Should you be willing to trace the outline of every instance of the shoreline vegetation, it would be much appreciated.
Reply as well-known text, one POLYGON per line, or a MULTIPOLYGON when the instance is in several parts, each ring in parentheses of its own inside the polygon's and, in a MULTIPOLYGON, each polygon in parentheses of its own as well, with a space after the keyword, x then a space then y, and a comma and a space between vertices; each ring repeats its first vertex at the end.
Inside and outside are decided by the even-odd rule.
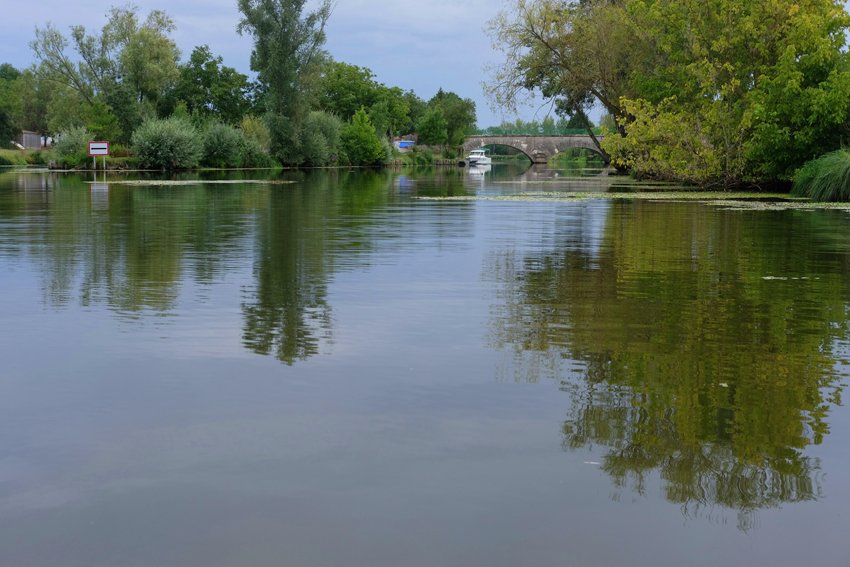
MULTIPOLYGON (((442 88, 428 101, 409 90, 379 83, 370 69, 334 60, 324 48, 333 0, 318 0, 309 11, 302 0, 238 0, 240 20, 234 23, 236 33, 252 39, 251 78, 228 66, 205 45, 196 46, 184 62, 173 38, 176 26, 166 13, 155 9, 144 16, 134 7, 112 7, 100 32, 75 25, 67 35, 50 24, 36 28, 32 43, 33 64, 27 70, 0 63, 0 141, 26 131, 56 142, 49 151, 21 155, 0 151, 0 166, 29 164, 76 170, 89 169, 86 142, 97 140, 113 143, 109 169, 173 171, 218 168, 398 167, 448 165, 458 159, 465 136, 480 133, 521 133, 541 135, 583 131, 593 138, 601 156, 569 156, 566 168, 581 169, 610 166, 637 179, 672 182, 700 189, 785 189, 816 200, 850 201, 850 153, 841 150, 850 138, 850 16, 845 5, 835 0, 811 0, 803 7, 765 0, 701 2, 695 0, 627 1, 512 0, 488 25, 493 42, 505 55, 503 64, 494 70, 486 89, 493 104, 510 113, 527 94, 538 95, 549 107, 541 121, 477 128, 475 102, 442 88), (399 139, 416 139, 416 150, 401 155, 392 146, 399 139), (598 125, 588 118, 603 111, 598 125)), ((493 156, 508 161, 523 159, 497 146, 493 156)))
MULTIPOLYGON (((579 115, 602 108, 615 124, 600 146, 614 166, 639 178, 663 180, 725 190, 782 183, 788 186, 806 163, 844 147, 850 132, 850 56, 847 46, 850 16, 844 3, 833 0, 810 0, 802 4, 789 2, 721 0, 707 3, 695 0, 631 0, 613 1, 512 0, 489 26, 494 44, 504 52, 504 63, 495 71, 488 87, 491 97, 503 107, 513 108, 531 91, 562 112, 579 115)), ((811 194, 814 198, 848 199, 846 190, 811 194)), ((820 169, 836 166, 835 161, 820 163, 820 169)))
MULTIPOLYGON (((252 38, 255 47, 250 61, 253 79, 228 66, 205 45, 195 47, 184 62, 173 38, 175 24, 166 13, 155 9, 145 16, 135 7, 110 8, 101 31, 73 25, 70 35, 49 24, 36 28, 31 47, 34 63, 24 70, 0 63, 0 146, 25 131, 54 143, 50 151, 22 158, 30 164, 88 170, 87 141, 109 141, 112 145, 110 167, 119 169, 192 170, 197 168, 375 166, 404 158, 394 154, 391 140, 414 137, 421 145, 457 148, 467 133, 475 129, 475 102, 442 88, 427 100, 412 91, 380 83, 369 69, 335 60, 323 49, 331 1, 319 1, 312 12, 299 0, 239 0, 240 21, 234 21, 235 32, 252 38), (270 23, 269 10, 276 15, 270 23)), ((0 165, 22 164, 19 155, 0 155, 0 165)), ((433 156, 417 155, 422 163, 433 164, 433 156)))

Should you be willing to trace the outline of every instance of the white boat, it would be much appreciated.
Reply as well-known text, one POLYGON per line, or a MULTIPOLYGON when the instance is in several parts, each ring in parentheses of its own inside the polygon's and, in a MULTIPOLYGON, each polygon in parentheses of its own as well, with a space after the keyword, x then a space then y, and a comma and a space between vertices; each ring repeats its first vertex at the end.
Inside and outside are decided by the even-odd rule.
POLYGON ((492 162, 492 160, 485 149, 477 149, 470 152, 466 159, 468 165, 473 166, 490 165, 492 162))

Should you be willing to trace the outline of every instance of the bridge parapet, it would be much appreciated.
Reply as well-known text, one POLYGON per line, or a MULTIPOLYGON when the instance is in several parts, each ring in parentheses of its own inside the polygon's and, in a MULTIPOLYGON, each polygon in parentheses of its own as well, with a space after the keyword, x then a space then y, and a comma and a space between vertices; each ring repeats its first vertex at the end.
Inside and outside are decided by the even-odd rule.
MULTIPOLYGON (((533 163, 540 164, 545 164, 554 156, 570 148, 584 148, 603 155, 589 135, 547 136, 520 135, 512 136, 492 136, 480 135, 478 136, 468 136, 463 145, 465 153, 483 146, 496 145, 511 147, 520 151, 530 158, 533 163)), ((600 136, 596 138, 601 142, 604 138, 600 136)))

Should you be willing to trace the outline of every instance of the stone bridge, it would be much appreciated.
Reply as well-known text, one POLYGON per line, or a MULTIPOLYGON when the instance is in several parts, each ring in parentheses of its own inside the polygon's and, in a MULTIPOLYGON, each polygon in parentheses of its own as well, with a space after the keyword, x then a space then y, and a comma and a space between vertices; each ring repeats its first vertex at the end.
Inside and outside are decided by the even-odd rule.
MULTIPOLYGON (((582 148, 604 155, 594 143, 592 138, 588 135, 540 136, 522 135, 514 136, 468 136, 463 143, 464 157, 469 151, 485 146, 500 145, 513 148, 525 154, 534 164, 544 164, 557 154, 571 148, 582 148)), ((603 136, 596 136, 599 141, 603 140, 603 136)))

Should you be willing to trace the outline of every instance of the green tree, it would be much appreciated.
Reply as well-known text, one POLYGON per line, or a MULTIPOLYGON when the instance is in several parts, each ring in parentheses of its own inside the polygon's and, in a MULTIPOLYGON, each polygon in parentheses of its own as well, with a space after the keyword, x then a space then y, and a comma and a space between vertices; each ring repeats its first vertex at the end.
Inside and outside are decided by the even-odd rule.
POLYGON ((368 115, 364 109, 360 109, 353 116, 351 122, 344 127, 341 134, 341 146, 351 164, 367 166, 381 164, 386 157, 384 147, 371 122, 368 115))
MULTIPOLYGON (((732 185, 746 181, 788 180, 804 161, 840 146, 848 121, 850 90, 850 71, 845 46, 850 18, 841 3, 830 0, 812 0, 792 5, 763 1, 740 4, 726 0, 708 5, 689 0, 680 0, 666 4, 664 16, 650 5, 635 4, 632 17, 639 26, 653 34, 676 57, 644 73, 640 84, 649 86, 637 91, 630 104, 629 121, 644 124, 669 124, 684 114, 691 116, 692 132, 689 140, 681 138, 661 143, 676 148, 695 147, 717 165, 694 181, 732 185), (664 89, 657 89, 658 84, 669 85, 664 89)), ((660 140, 650 128, 633 128, 629 125, 628 134, 637 138, 624 144, 627 151, 616 157, 633 160, 635 170, 642 173, 645 161, 640 156, 647 146, 660 140), (630 149, 639 146, 637 154, 630 149)), ((624 148, 623 141, 611 136, 612 148, 624 148)), ((673 164, 667 164, 674 175, 679 169, 673 164)))
POLYGON ((122 128, 118 119, 110 107, 101 100, 97 100, 95 103, 88 107, 88 111, 85 116, 85 124, 86 128, 96 140, 117 140, 121 139, 122 128))
POLYGON ((487 89, 492 101, 512 111, 529 96, 536 94, 553 103, 561 116, 572 116, 598 104, 615 117, 621 116, 620 98, 633 94, 630 78, 645 67, 653 68, 657 52, 653 51, 652 38, 636 29, 629 15, 631 1, 589 0, 579 2, 559 0, 515 0, 510 11, 501 12, 490 24, 490 35, 506 56, 504 64, 496 68, 487 89))
POLYGON ((122 21, 114 23, 111 31, 120 29, 119 33, 125 35, 119 59, 122 81, 129 85, 140 102, 148 101, 154 106, 165 90, 177 80, 178 72, 179 51, 174 41, 168 36, 175 28, 173 21, 162 11, 152 11, 144 23, 139 23, 134 9, 113 10, 113 18, 120 17, 122 21))
POLYGON ((381 86, 374 80, 374 75, 370 69, 330 60, 323 67, 317 97, 317 105, 319 109, 336 115, 344 121, 349 121, 360 108, 369 108, 376 103, 381 86))
POLYGON ((455 93, 439 89, 437 93, 428 103, 429 107, 440 109, 446 123, 446 133, 447 143, 456 146, 462 144, 464 137, 475 128, 476 118, 476 110, 475 103, 470 99, 464 99, 455 93))
POLYGON ((17 118, 20 116, 20 108, 21 104, 20 93, 17 87, 17 82, 22 74, 10 64, 5 63, 0 66, 0 148, 8 147, 17 135, 19 130, 17 118))
POLYGON ((408 108, 408 118, 405 124, 399 129, 399 133, 403 134, 407 134, 415 132, 420 121, 428 109, 426 102, 419 97, 414 91, 409 90, 404 92, 402 96, 408 108))
POLYGON ((251 57, 251 67, 258 75, 271 134, 272 153, 284 163, 299 164, 303 161, 300 145, 303 122, 310 108, 310 97, 314 89, 314 82, 320 68, 319 64, 324 54, 321 48, 325 40, 325 26, 331 12, 331 0, 323 0, 316 11, 303 14, 306 0, 239 0, 238 5, 243 17, 237 28, 240 34, 249 34, 254 39, 254 48, 251 57))
POLYGON ((449 141, 448 134, 448 125, 441 107, 434 107, 427 110, 417 125, 418 138, 420 143, 426 145, 444 145, 449 141))
POLYGON ((846 47, 850 19, 843 3, 836 0, 807 0, 792 4, 770 0, 701 2, 697 0, 591 0, 570 3, 559 0, 516 0, 513 11, 501 14, 492 24, 493 35, 506 51, 506 63, 496 71, 489 90, 494 101, 509 107, 531 90, 552 101, 561 116, 575 116, 597 103, 616 119, 618 134, 608 136, 602 149, 609 152, 614 163, 642 175, 727 187, 745 182, 788 180, 803 162, 840 146, 850 123, 850 67, 846 47), (694 165, 687 162, 688 153, 698 156, 694 165))
POLYGON ((162 11, 151 11, 143 22, 135 7, 111 8, 106 24, 98 35, 89 35, 84 26, 71 26, 70 40, 50 24, 36 29, 35 38, 30 44, 37 62, 36 71, 40 77, 72 92, 81 103, 90 106, 99 102, 108 106, 121 124, 121 140, 127 141, 133 129, 144 119, 152 115, 159 99, 177 77, 177 64, 179 53, 174 42, 168 35, 174 31, 174 22, 162 11), (70 45, 77 54, 73 57, 67 52, 70 45))
POLYGON ((564 127, 569 130, 578 129, 592 128, 593 124, 583 109, 578 109, 571 114, 564 127))
POLYGON ((253 140, 259 147, 268 153, 271 142, 271 135, 265 123, 260 119, 254 116, 246 115, 240 120, 240 128, 242 132, 242 136, 247 139, 253 140))
POLYGON ((193 49, 188 62, 179 66, 179 77, 173 90, 169 95, 169 105, 172 110, 180 100, 185 102, 188 111, 205 117, 212 117, 229 124, 238 124, 251 107, 251 86, 246 75, 224 65, 222 57, 214 55, 206 44, 193 49))
POLYGON ((57 133, 71 128, 84 126, 88 120, 90 109, 96 108, 97 100, 87 103, 77 92, 61 84, 55 84, 46 108, 46 121, 49 133, 57 133))
POLYGON ((343 123, 337 116, 323 111, 312 111, 305 120, 304 137, 302 141, 305 164, 318 167, 326 166, 338 162, 341 146, 341 136, 343 129, 343 123))

